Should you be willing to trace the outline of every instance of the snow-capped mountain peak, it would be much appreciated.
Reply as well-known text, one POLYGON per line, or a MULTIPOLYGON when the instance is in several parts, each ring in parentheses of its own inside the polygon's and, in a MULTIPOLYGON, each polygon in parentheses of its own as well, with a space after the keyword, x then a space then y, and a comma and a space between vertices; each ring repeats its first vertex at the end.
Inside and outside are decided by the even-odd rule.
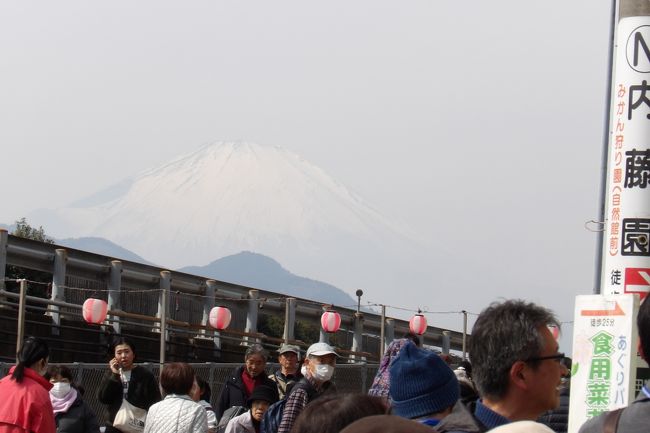
POLYGON ((119 244, 163 266, 174 267, 205 264, 217 258, 247 250, 255 251, 272 257, 305 274, 323 277, 323 270, 361 254, 372 255, 374 251, 393 247, 405 239, 400 230, 348 189, 321 170, 297 155, 277 146, 264 146, 248 142, 216 142, 142 173, 131 181, 121 183, 122 190, 78 202, 78 206, 55 210, 58 219, 75 228, 74 232, 54 233, 58 236, 100 236, 119 244))

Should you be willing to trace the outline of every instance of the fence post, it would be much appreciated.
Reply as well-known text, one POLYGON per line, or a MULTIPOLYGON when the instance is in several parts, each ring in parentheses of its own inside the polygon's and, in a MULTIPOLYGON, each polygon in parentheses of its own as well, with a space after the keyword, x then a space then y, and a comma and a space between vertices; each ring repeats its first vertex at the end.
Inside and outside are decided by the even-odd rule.
MULTIPOLYGON (((58 301, 65 301, 65 277, 66 273, 67 251, 64 249, 55 249, 52 287, 51 300, 58 301)), ((51 315, 53 324, 52 331, 52 335, 60 335, 60 307, 53 305, 49 306, 52 312, 51 315)))
POLYGON ((446 330, 442 332, 442 353, 448 355, 450 351, 450 331, 446 330))
POLYGON ((289 343, 289 340, 294 340, 295 319, 296 299, 294 298, 286 298, 285 316, 285 320, 283 338, 285 343, 289 343))
MULTIPOLYGON (((122 262, 118 260, 113 260, 110 267, 108 287, 108 309, 111 310, 121 309, 121 286, 122 262)), ((120 317, 111 315, 110 317, 113 328, 116 334, 120 334, 120 330, 121 326, 120 321, 120 317)))
POLYGON ((17 336, 16 349, 16 353, 20 353, 24 337, 24 329, 26 310, 26 302, 27 280, 21 278, 20 283, 19 310, 18 311, 17 336))
POLYGON ((386 317, 385 315, 386 309, 385 305, 382 305, 381 314, 380 334, 379 355, 379 359, 381 360, 385 351, 386 345, 385 331, 386 323, 386 317))
MULTIPOLYGON (((354 328, 353 341, 351 350, 354 352, 359 352, 363 350, 362 344, 363 332, 363 313, 357 312, 354 315, 354 328)), ((356 360, 357 358, 362 359, 364 358, 356 355, 352 355, 352 358, 356 360)))
POLYGON ((171 273, 168 271, 160 271, 160 288, 161 292, 159 297, 158 316, 160 319, 160 355, 159 360, 161 366, 165 361, 167 334, 167 314, 169 298, 169 294, 171 286, 171 273))
MULTIPOLYGON (((245 331, 250 333, 257 332, 258 307, 259 303, 258 296, 259 298, 259 291, 255 289, 251 289, 249 292, 249 307, 246 322, 246 326, 245 331)), ((246 336, 244 338, 244 344, 247 345, 250 343, 257 343, 257 339, 246 336)))
MULTIPOLYGON (((322 326, 319 326, 320 329, 319 342, 323 342, 329 344, 329 333, 328 333, 324 330, 322 326)), ((329 306, 327 305, 323 305, 322 308, 323 312, 325 312, 329 310, 329 306)))
POLYGON ((465 360, 467 359, 467 354, 466 350, 467 346, 467 311, 464 310, 462 311, 463 315, 463 325, 462 346, 462 359, 465 360))
MULTIPOLYGON (((7 258, 8 232, 8 231, 4 229, 0 229, 0 290, 4 291, 6 286, 5 285, 7 258)), ((5 301, 4 297, 0 296, 0 301, 5 301)))
POLYGON ((393 318, 387 318, 386 321, 385 333, 384 350, 385 351, 395 338, 394 335, 394 331, 395 327, 394 320, 393 318))
MULTIPOLYGON (((210 312, 215 305, 215 297, 217 281, 213 279, 207 279, 206 282, 205 295, 203 305, 203 314, 201 324, 203 326, 208 326, 209 322, 209 316, 210 312)), ((201 329, 200 335, 211 337, 212 332, 206 329, 201 329)))

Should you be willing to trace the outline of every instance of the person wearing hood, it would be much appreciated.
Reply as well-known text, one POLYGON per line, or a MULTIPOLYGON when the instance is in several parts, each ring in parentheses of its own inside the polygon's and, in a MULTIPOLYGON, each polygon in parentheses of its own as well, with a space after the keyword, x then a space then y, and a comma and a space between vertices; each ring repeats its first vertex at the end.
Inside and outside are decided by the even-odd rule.
POLYGON ((334 349, 326 343, 322 342, 318 342, 313 344, 308 348, 302 369, 304 377, 296 385, 288 395, 281 422, 278 429, 278 433, 289 433, 294 425, 296 419, 308 403, 326 392, 333 392, 335 388, 331 379, 334 373, 337 355, 334 349))
POLYGON ((74 385, 72 373, 68 367, 64 366, 49 366, 44 377, 53 385, 50 391, 50 399, 52 403, 55 419, 57 429, 57 433, 99 433, 100 430, 98 421, 95 414, 92 410, 84 401, 81 394, 74 385))
POLYGON ((262 419, 269 406, 278 400, 275 390, 263 384, 262 386, 256 387, 247 402, 248 411, 231 419, 226 426, 225 433, 260 433, 260 428, 262 419))
POLYGON ((34 337, 28 337, 23 343, 17 355, 18 363, 10 369, 9 374, 0 381, 0 424, 0 433, 56 433, 56 428, 53 410, 49 395, 52 386, 42 375, 46 372, 49 354, 48 344, 44 340, 34 337))

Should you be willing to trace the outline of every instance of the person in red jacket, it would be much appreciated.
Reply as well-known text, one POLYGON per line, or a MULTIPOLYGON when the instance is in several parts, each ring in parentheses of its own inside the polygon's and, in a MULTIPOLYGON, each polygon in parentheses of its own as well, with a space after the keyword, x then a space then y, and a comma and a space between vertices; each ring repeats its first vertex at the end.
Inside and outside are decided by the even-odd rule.
POLYGON ((56 428, 53 410, 49 394, 52 384, 42 376, 46 371, 49 353, 49 349, 45 341, 34 337, 28 337, 24 342, 18 354, 18 364, 10 369, 9 374, 0 381, 0 433, 56 433, 56 428))

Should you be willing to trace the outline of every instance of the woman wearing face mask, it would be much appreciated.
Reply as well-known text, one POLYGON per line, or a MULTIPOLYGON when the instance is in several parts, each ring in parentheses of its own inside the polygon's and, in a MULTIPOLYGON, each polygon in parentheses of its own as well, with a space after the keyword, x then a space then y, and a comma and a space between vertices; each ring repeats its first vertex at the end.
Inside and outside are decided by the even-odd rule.
POLYGON ((44 377, 54 386, 50 391, 50 397, 54 412, 57 430, 57 433, 99 433, 99 425, 95 414, 83 400, 81 394, 73 385, 73 379, 71 371, 66 366, 49 366, 44 377))
POLYGON ((291 390, 287 398, 283 413, 281 422, 278 429, 278 433, 289 433, 291 430, 297 417, 307 404, 327 392, 335 392, 335 387, 331 381, 338 356, 332 347, 323 342, 313 344, 308 348, 302 371, 304 376, 291 390))
POLYGON ((42 376, 45 372, 49 355, 49 348, 45 341, 34 337, 28 337, 23 343, 21 348, 17 355, 18 361, 17 365, 11 368, 8 375, 0 381, 0 433, 22 433, 26 432, 41 433, 55 433, 56 429, 52 405, 49 396, 49 391, 52 385, 42 376))

